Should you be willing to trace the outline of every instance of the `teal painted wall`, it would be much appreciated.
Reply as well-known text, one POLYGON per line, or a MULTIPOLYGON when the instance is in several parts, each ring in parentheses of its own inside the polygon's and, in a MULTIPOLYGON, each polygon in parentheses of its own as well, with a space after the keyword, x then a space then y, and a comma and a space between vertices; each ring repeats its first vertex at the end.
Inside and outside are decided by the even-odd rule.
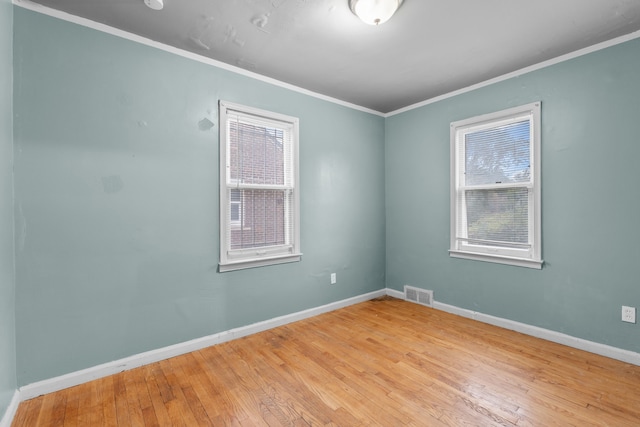
MULTIPOLYGON (((20 8, 12 12, 7 0, 0 4, 0 29, 10 35, 13 14, 14 46, 1 45, 3 90, 11 90, 11 58, 13 54, 15 127, 11 136, 11 95, 2 97, 0 138, 2 183, 0 209, 11 212, 11 154, 15 164, 15 287, 11 244, 0 249, 3 279, 0 288, 3 306, 0 330, 0 412, 16 387, 153 349, 388 287, 400 290, 405 283, 434 290, 438 301, 634 351, 640 351, 640 327, 620 322, 620 305, 640 306, 640 287, 637 282, 640 228, 633 222, 640 203, 636 193, 635 159, 640 155, 635 119, 640 106, 640 41, 635 40, 385 119, 343 107, 20 8), (543 255, 546 262, 542 271, 449 258, 449 122, 538 100, 542 101, 543 255), (216 273, 218 254, 218 173, 217 102, 220 98, 301 118, 302 262, 222 274, 216 273), (201 129, 199 122, 206 118, 215 124, 212 130, 201 129), (329 286, 329 273, 338 272, 338 285, 329 286)), ((11 226, 0 225, 0 233, 13 234, 11 226)))
POLYGON ((384 162, 384 118, 344 107, 17 7, 14 15, 16 252, 18 385, 23 385, 154 349, 377 290, 385 287, 384 162), (302 262, 221 274, 216 272, 218 256, 218 98, 300 117, 302 262), (206 118, 216 125, 210 130, 200 130, 199 122, 206 118), (338 285, 329 285, 329 273, 337 272, 338 285))
POLYGON ((12 66, 13 58, 13 6, 9 0, 0 0, 0 420, 3 416, 16 389, 16 353, 15 330, 15 303, 13 209, 13 134, 12 130, 13 110, 12 104, 13 82, 13 70, 12 66))
POLYGON ((640 327, 620 321, 622 305, 640 306, 640 276, 637 271, 640 260, 640 227, 637 220, 640 204, 637 161, 640 157, 640 139, 637 126, 640 107, 640 39, 619 45, 393 116, 386 120, 386 137, 387 287, 400 290, 407 284, 434 290, 434 300, 460 307, 545 328, 589 340, 633 351, 640 352, 640 327), (449 257, 449 124, 453 121, 528 103, 542 100, 542 221, 544 266, 541 271, 449 257))

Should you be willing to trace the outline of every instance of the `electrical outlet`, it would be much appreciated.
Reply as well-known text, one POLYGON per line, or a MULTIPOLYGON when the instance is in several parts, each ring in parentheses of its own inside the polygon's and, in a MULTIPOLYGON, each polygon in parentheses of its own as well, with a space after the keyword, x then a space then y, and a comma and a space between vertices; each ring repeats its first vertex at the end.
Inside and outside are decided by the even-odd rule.
POLYGON ((622 306, 622 321, 625 322, 632 323, 636 323, 636 307, 622 306))
POLYGON ((330 280, 331 285, 336 284, 337 279, 336 274, 337 273, 331 273, 330 280))

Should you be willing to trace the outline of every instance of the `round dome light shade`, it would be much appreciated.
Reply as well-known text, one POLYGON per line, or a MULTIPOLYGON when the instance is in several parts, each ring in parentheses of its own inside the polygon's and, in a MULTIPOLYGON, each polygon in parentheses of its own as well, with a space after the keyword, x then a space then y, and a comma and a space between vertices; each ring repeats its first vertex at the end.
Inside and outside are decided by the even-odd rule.
POLYGON ((162 10, 164 5, 163 4, 163 0, 144 0, 145 4, 150 8, 154 10, 162 10))
POLYGON ((349 4, 352 12, 364 22, 370 25, 378 25, 385 22, 391 18, 402 3, 403 0, 349 0, 349 4))

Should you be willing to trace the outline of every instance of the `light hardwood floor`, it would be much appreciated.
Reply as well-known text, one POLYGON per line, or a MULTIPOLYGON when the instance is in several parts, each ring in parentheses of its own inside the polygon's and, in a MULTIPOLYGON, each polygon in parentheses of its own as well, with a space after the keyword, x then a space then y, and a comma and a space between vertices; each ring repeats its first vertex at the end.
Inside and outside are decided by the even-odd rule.
POLYGON ((640 426, 640 367, 613 360, 392 298, 381 298, 115 375, 23 402, 18 409, 12 426, 362 426, 555 426, 640 426))

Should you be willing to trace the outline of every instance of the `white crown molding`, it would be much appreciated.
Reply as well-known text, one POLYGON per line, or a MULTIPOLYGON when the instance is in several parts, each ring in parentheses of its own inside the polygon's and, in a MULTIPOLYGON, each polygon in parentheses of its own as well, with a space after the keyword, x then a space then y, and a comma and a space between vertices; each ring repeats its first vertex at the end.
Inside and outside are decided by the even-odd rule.
POLYGON ((582 56, 626 42, 640 37, 640 30, 632 33, 609 40, 563 55, 499 76, 470 86, 413 104, 385 114, 384 117, 386 118, 412 110, 428 105, 491 85, 535 71, 545 68, 582 56))
POLYGON ((250 71, 219 61, 162 43, 100 23, 41 5, 28 0, 11 0, 14 5, 22 8, 102 32, 171 53, 185 58, 209 65, 247 77, 269 84, 355 110, 383 117, 383 113, 319 93, 250 71))
POLYGON ((536 64, 454 91, 443 94, 387 113, 384 113, 331 97, 318 93, 247 70, 219 61, 148 39, 110 26, 73 15, 38 4, 28 0, 12 0, 13 4, 19 7, 83 26, 168 52, 189 59, 203 63, 276 86, 359 111, 387 118, 472 91, 481 88, 563 62, 632 40, 640 37, 640 31, 635 32, 606 41, 536 64))

